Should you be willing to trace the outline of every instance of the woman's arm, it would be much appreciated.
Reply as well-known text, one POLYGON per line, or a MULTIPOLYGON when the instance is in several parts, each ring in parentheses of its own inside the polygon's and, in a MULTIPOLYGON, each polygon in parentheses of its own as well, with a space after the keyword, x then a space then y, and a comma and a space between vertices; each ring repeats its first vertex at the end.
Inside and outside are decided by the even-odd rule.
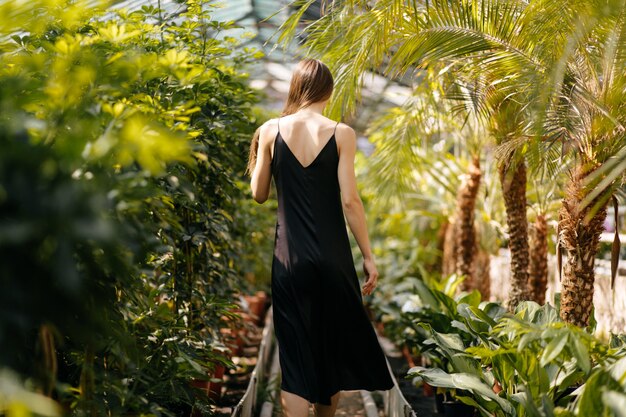
POLYGON ((346 125, 342 125, 337 127, 336 138, 339 148, 339 154, 338 177, 341 193, 343 210, 350 228, 358 244, 364 259, 363 269, 366 277, 366 281, 363 286, 363 294, 371 294, 377 283, 378 274, 371 251, 366 222, 365 214, 362 202, 357 190, 354 166, 354 161, 356 153, 356 135, 353 129, 346 125))
POLYGON ((251 177, 251 189, 254 200, 259 203, 263 203, 267 200, 270 191, 271 175, 271 155, 272 133, 273 129, 277 134, 276 127, 272 126, 273 120, 265 123, 260 129, 258 148, 256 159, 256 164, 251 177))

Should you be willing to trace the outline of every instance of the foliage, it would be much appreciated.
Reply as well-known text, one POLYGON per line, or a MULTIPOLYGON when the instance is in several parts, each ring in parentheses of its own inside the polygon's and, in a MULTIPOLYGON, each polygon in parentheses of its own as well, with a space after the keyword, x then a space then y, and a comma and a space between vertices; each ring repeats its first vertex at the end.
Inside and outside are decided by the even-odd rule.
MULTIPOLYGON (((578 197, 562 203, 572 209, 561 213, 570 222, 561 226, 561 239, 568 238, 567 251, 572 254, 589 252, 585 259, 592 259, 596 249, 592 244, 601 230, 602 207, 623 183, 624 177, 624 64, 624 1, 511 1, 507 0, 417 1, 382 0, 373 3, 365 0, 341 0, 330 3, 320 18, 301 26, 302 13, 312 1, 298 2, 300 9, 284 23, 279 41, 286 45, 297 34, 302 40, 301 51, 330 63, 338 82, 329 113, 334 116, 353 112, 361 96, 364 75, 381 73, 397 80, 418 93, 384 123, 372 123, 375 133, 386 139, 379 142, 379 165, 384 180, 378 183, 379 194, 386 195, 415 182, 411 164, 421 172, 428 171, 416 152, 407 152, 429 136, 426 131, 440 122, 451 127, 447 115, 438 114, 445 106, 422 106, 430 99, 428 87, 433 79, 439 88, 430 88, 434 92, 442 92, 456 104, 451 111, 476 118, 478 136, 488 137, 498 145, 495 149, 485 149, 501 162, 503 194, 507 203, 507 218, 512 256, 512 305, 526 297, 528 250, 527 222, 525 198, 527 162, 532 174, 544 178, 553 178, 572 169, 570 192, 578 197), (601 209, 595 222, 583 230, 597 209, 601 209), (588 239, 573 240, 576 235, 590 235, 588 239), (593 202, 595 207, 588 214, 584 208, 593 202)), ((591 306, 577 302, 566 289, 563 306, 582 305, 583 317, 569 318, 570 322, 584 323, 591 306)), ((576 282, 573 287, 593 287, 593 272, 584 283, 576 282)), ((438 129, 449 140, 453 129, 438 129)), ((591 301, 589 290, 580 298, 591 301)))
POLYGON ((2 2, 0 32, 0 226, 0 279, 2 283, 0 333, 0 367, 10 367, 28 378, 33 387, 62 403, 68 412, 78 415, 133 414, 172 415, 207 401, 189 386, 193 378, 206 379, 217 363, 230 364, 219 329, 236 318, 232 296, 242 286, 235 264, 237 250, 230 241, 234 228, 232 214, 244 195, 233 180, 243 176, 247 142, 253 130, 255 95, 246 84, 243 68, 258 52, 238 48, 233 39, 218 40, 214 34, 232 24, 212 21, 207 1, 187 1, 171 14, 150 5, 132 13, 126 10, 105 13, 78 2, 39 0, 31 2, 2 2))
POLYGON ((595 338, 582 329, 565 323, 559 318, 557 310, 550 305, 540 306, 532 302, 521 303, 514 314, 506 313, 503 307, 494 303, 481 302, 478 293, 460 294, 453 299, 448 295, 454 292, 456 281, 451 278, 447 283, 447 290, 431 288, 420 282, 414 282, 414 292, 403 306, 400 321, 406 326, 401 335, 409 346, 414 346, 434 364, 434 368, 413 367, 406 377, 419 376, 429 384, 450 390, 458 400, 475 407, 485 416, 521 416, 592 415, 613 416, 618 411, 626 377, 626 358, 622 340, 616 336, 609 345, 595 338))

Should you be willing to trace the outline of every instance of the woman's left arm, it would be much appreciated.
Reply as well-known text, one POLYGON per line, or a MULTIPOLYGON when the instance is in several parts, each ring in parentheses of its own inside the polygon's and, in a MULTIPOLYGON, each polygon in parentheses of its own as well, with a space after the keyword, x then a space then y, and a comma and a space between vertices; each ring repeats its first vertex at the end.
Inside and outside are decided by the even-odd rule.
POLYGON ((259 203, 264 203, 268 198, 270 190, 271 176, 271 152, 270 148, 271 142, 271 129, 268 122, 261 127, 259 138, 256 164, 251 177, 251 189, 254 200, 259 203))

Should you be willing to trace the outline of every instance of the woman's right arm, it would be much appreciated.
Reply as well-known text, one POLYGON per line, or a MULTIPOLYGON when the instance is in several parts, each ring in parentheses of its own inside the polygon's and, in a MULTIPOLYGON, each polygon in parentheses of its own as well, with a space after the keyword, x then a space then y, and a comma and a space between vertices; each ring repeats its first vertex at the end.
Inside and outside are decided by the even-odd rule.
POLYGON ((342 206, 349 226, 358 244, 364 259, 363 269, 366 277, 362 292, 367 295, 371 294, 377 284, 378 273, 372 255, 368 234, 365 214, 363 205, 357 189, 354 165, 354 161, 356 153, 356 135, 353 129, 343 124, 337 128, 336 138, 338 145, 339 156, 338 177, 341 192, 342 206))
POLYGON ((272 127, 267 121, 265 124, 260 127, 258 145, 258 149, 256 157, 256 163, 251 176, 251 182, 250 184, 253 197, 254 200, 259 203, 264 203, 269 196, 271 180, 271 152, 270 148, 272 141, 271 133, 272 127))

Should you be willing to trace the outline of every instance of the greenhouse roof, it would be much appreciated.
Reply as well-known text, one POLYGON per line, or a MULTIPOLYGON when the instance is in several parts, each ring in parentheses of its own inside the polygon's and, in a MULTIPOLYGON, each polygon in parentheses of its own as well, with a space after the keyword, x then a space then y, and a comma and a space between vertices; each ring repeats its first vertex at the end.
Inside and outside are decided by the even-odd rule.
MULTIPOLYGON (((265 56, 250 68, 251 83, 254 88, 264 91, 268 95, 267 105, 268 109, 279 110, 287 94, 293 65, 299 60, 296 42, 286 50, 273 47, 277 37, 277 30, 290 14, 290 0, 217 0, 210 3, 212 18, 218 21, 235 21, 236 27, 214 34, 217 38, 232 37, 240 39, 244 46, 256 48, 264 52, 265 56)), ((386 107, 401 105, 411 93, 411 88, 396 83, 382 76, 373 73, 363 79, 363 103, 354 123, 365 125, 365 120, 371 119, 372 115, 379 114, 386 107)), ((110 9, 118 9, 137 10, 145 6, 159 7, 167 14, 180 14, 187 8, 185 2, 180 0, 123 0, 114 2, 110 9)), ((321 8, 321 0, 319 0, 310 6, 304 15, 304 20, 311 20, 320 16, 321 8)), ((92 4, 97 4, 99 0, 91 0, 92 4)))

